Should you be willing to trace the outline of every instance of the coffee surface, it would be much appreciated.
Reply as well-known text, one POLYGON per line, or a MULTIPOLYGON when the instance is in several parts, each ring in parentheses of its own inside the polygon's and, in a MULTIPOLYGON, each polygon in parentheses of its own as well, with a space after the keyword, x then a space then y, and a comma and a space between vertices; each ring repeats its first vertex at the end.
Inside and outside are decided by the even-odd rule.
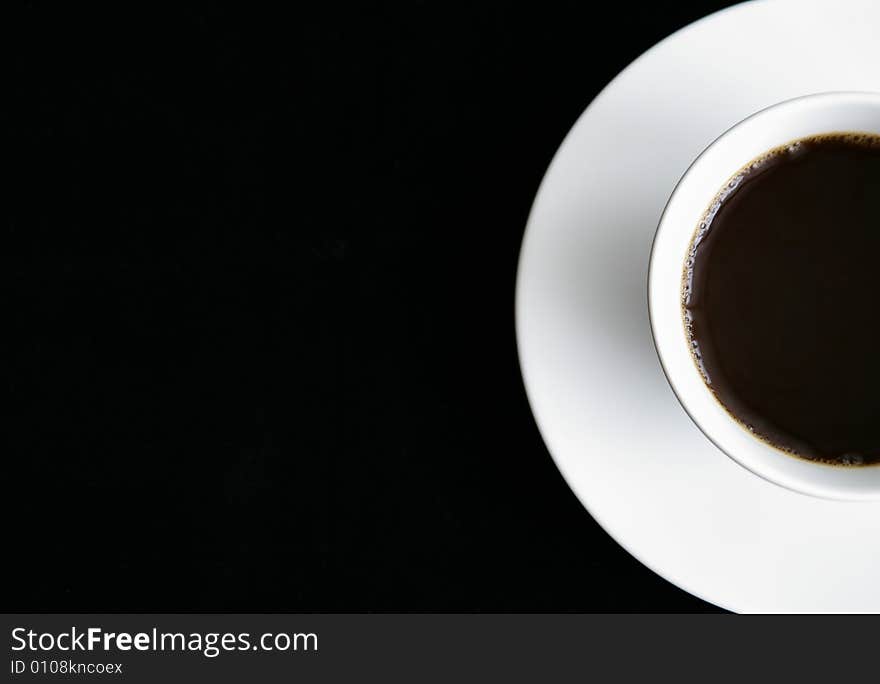
POLYGON ((686 262, 683 289, 684 318, 697 364, 718 400, 734 418, 770 444, 803 458, 842 465, 880 464, 880 136, 842 133, 803 139, 772 151, 743 169, 716 198, 697 230, 686 262))

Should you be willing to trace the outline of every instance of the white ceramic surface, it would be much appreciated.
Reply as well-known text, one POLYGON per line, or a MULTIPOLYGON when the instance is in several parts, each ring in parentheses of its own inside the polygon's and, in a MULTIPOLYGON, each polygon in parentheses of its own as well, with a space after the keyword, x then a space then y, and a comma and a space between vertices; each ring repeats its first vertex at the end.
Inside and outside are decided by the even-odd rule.
POLYGON ((880 467, 836 467, 795 458, 769 446, 732 419, 710 392, 692 358, 682 316, 681 302, 683 266, 697 227, 715 197, 743 167, 770 150, 812 135, 836 132, 867 132, 880 134, 880 95, 873 93, 829 93, 801 97, 772 106, 749 117, 719 137, 692 164, 674 190, 661 219, 653 246, 648 279, 649 308, 651 324, 659 355, 671 385, 686 411, 709 438, 728 455, 754 473, 782 486, 811 495, 844 500, 880 500, 880 467))
POLYGON ((799 494, 755 476, 711 444, 683 411, 666 382, 651 339, 645 293, 649 251, 664 206, 678 179, 702 150, 733 124, 772 104, 806 94, 831 91, 880 91, 880 4, 871 1, 757 0, 707 17, 674 34, 637 59, 597 96, 564 140, 535 198, 521 253, 516 298, 517 338, 525 385, 540 431, 563 476, 592 515, 620 544, 651 569, 695 595, 736 612, 880 611, 880 502, 840 502, 799 494))

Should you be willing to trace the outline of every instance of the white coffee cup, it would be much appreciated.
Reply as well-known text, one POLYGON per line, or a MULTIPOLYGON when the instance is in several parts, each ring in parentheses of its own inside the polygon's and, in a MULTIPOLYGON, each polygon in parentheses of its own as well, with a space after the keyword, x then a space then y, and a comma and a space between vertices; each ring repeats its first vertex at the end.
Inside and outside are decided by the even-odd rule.
POLYGON ((867 132, 880 134, 880 93, 836 92, 809 95, 780 103, 758 112, 734 126, 713 142, 689 167, 671 195, 659 224, 652 249, 648 280, 648 298, 651 327, 660 360, 669 382, 685 410, 707 437, 727 455, 753 473, 781 486, 806 494, 840 500, 880 500, 880 466, 834 466, 801 459, 778 450, 758 438, 730 416, 706 385, 692 357, 683 320, 681 297, 684 263, 697 226, 717 194, 739 170, 766 152, 800 138, 832 132, 867 132))

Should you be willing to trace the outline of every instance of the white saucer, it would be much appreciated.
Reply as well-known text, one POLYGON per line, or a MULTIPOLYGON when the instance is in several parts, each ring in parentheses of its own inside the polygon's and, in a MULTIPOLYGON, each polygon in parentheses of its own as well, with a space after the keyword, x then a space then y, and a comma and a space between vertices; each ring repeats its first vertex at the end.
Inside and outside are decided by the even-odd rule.
POLYGON ((880 612, 880 503, 834 502, 791 492, 754 476, 715 448, 688 418, 666 383, 653 347, 646 310, 646 272, 652 238, 667 197, 687 166, 711 141, 737 121, 768 105, 804 94, 826 91, 880 91, 880 3, 869 1, 761 0, 729 8, 688 26, 649 50, 618 75, 589 106, 562 144, 541 185, 531 213, 520 258, 516 300, 518 346, 525 384, 540 431, 563 476, 591 514, 621 545, 652 570, 691 593, 727 609, 743 612, 880 612))

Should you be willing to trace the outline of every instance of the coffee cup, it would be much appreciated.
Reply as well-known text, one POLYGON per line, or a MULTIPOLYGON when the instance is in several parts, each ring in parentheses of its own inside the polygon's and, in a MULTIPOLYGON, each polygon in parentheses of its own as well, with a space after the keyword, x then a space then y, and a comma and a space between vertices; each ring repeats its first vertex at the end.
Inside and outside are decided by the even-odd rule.
POLYGON ((683 312, 684 273, 696 231, 721 190, 743 169, 772 150, 779 149, 795 141, 816 137, 854 132, 880 135, 880 93, 836 92, 809 95, 779 103, 758 112, 735 125, 710 144, 686 171, 672 193, 661 218, 652 247, 648 279, 648 300, 651 328, 661 365, 674 392, 687 413, 706 436, 726 455, 759 477, 799 493, 838 500, 880 500, 880 465, 845 466, 798 457, 763 438, 733 416, 709 386, 705 374, 694 360, 693 343, 683 312))

